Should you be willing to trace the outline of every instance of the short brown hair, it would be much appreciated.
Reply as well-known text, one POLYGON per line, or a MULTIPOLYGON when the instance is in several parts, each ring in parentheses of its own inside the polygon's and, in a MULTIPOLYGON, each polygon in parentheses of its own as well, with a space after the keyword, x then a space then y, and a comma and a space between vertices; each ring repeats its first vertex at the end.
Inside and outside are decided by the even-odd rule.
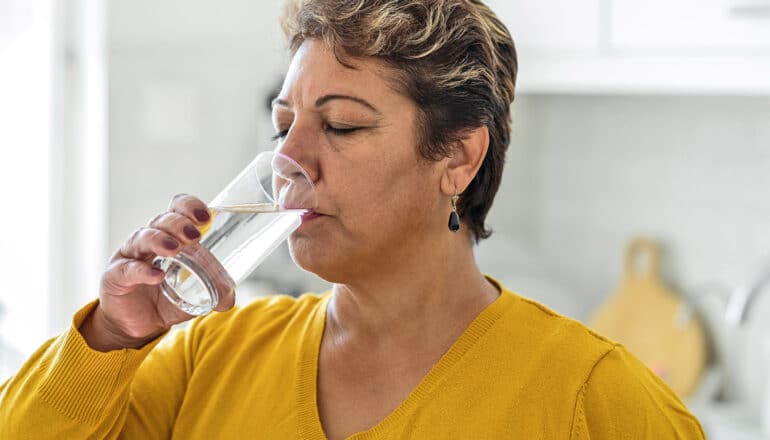
POLYGON ((319 38, 332 48, 342 64, 345 56, 360 57, 372 56, 383 60, 396 71, 398 85, 418 106, 420 118, 420 154, 428 160, 439 160, 452 154, 452 149, 469 130, 483 126, 488 128, 490 139, 489 149, 477 174, 458 200, 458 214, 470 228, 476 242, 491 235, 484 223, 500 183, 511 130, 510 106, 513 101, 518 63, 514 44, 507 28, 487 6, 478 0, 290 0, 282 21, 293 54, 306 39, 319 38))

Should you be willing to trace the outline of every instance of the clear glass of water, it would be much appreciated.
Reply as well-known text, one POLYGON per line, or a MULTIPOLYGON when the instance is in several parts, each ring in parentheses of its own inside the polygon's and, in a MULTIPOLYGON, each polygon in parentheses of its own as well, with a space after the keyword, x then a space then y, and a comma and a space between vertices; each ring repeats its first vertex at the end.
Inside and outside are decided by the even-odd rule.
POLYGON ((183 247, 175 257, 157 257, 152 264, 165 272, 165 278, 160 287, 165 296, 182 310, 193 315, 203 315, 209 313, 217 306, 219 299, 231 291, 242 281, 300 225, 302 215, 316 208, 315 188, 309 176, 295 160, 281 153, 267 152, 259 154, 208 206, 213 218, 201 231, 200 243, 183 247))

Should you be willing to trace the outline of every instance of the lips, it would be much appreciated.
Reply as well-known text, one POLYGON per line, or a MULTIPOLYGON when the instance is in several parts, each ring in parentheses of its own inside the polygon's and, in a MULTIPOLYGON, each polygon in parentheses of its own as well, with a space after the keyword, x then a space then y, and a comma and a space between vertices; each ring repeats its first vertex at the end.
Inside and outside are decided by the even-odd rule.
POLYGON ((301 216, 301 220, 303 224, 304 224, 322 216, 324 215, 313 211, 309 211, 301 216))

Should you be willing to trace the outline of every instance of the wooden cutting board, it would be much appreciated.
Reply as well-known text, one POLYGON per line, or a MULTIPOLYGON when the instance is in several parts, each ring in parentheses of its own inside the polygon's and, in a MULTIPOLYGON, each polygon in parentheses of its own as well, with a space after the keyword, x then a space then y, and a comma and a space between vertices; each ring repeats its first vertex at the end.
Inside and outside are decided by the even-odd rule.
POLYGON ((619 290, 596 313, 588 324, 599 333, 625 346, 666 382, 681 397, 686 397, 694 392, 707 360, 707 350, 705 334, 700 321, 694 313, 686 317, 684 300, 664 285, 660 275, 660 246, 653 240, 638 237, 629 244, 625 256, 625 271, 619 290))

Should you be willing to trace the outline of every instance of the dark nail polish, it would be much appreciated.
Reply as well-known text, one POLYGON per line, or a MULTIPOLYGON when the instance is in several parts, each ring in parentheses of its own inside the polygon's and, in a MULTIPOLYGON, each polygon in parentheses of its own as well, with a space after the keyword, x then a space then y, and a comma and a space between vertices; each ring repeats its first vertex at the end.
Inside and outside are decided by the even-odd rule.
POLYGON ((200 208, 198 208, 194 210, 194 214, 197 220, 201 222, 208 222, 210 219, 210 215, 207 210, 200 208))
POLYGON ((164 238, 162 243, 164 248, 168 249, 169 250, 174 250, 178 248, 179 247, 179 243, 175 240, 171 238, 164 238))
POLYGON ((184 232, 186 236, 190 239, 195 239, 199 238, 201 234, 200 233, 194 226, 190 225, 186 225, 184 228, 184 232))

